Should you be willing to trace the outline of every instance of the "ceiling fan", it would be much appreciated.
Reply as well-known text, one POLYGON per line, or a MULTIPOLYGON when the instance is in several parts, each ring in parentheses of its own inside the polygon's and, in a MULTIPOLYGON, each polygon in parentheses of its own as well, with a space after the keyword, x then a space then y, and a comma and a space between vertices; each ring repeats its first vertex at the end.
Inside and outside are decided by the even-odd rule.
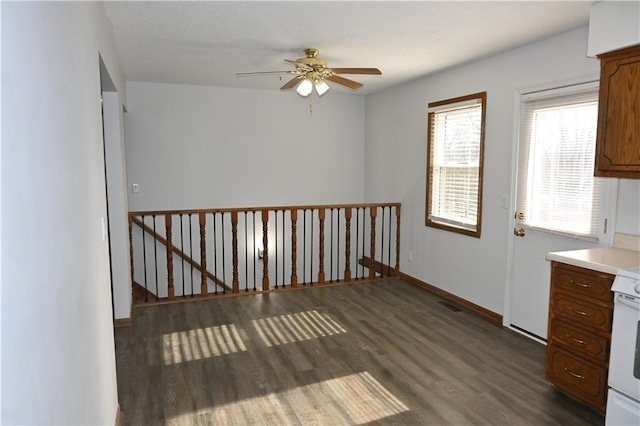
POLYGON ((312 92, 314 87, 320 97, 329 90, 329 85, 324 81, 327 80, 342 85, 351 89, 361 88, 364 84, 339 76, 345 74, 382 75, 381 71, 376 68, 327 68, 325 60, 318 58, 319 50, 314 48, 308 48, 304 50, 306 57, 293 60, 286 60, 284 61, 294 66, 295 70, 283 71, 237 73, 237 77, 280 74, 294 74, 295 77, 282 86, 280 90, 287 90, 297 86, 296 92, 303 97, 309 96, 312 92))

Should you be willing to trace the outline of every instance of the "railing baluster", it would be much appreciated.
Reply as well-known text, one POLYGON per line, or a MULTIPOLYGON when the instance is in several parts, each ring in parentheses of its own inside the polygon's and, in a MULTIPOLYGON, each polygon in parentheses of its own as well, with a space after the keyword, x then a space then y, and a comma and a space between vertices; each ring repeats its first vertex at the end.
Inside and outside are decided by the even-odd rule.
POLYGON ((285 261, 286 255, 286 244, 285 227, 286 229, 285 222, 285 209, 283 209, 282 212, 282 268, 282 287, 286 287, 286 269, 285 265, 286 265, 285 261))
POLYGON ((253 273, 254 277, 253 282, 253 291, 257 291, 257 276, 256 269, 257 271, 256 264, 256 228, 255 209, 252 216, 253 218, 252 230, 253 234, 253 273))
MULTIPOLYGON (((184 242, 183 221, 183 214, 179 214, 180 220, 180 224, 181 252, 185 253, 184 252, 184 242)), ((181 258, 182 282, 182 295, 183 299, 186 296, 185 291, 185 277, 184 262, 185 262, 184 258, 181 258)))
POLYGON ((207 277, 206 270, 207 272, 206 257, 206 216, 204 212, 199 213, 200 234, 201 266, 202 270, 201 279, 201 296, 206 296, 208 293, 207 277))
POLYGON ((338 209, 338 243, 336 247, 336 269, 337 281, 340 282, 340 271, 339 273, 340 267, 340 209, 338 209))
POLYGON ((148 302, 148 296, 147 279, 147 275, 146 252, 146 236, 144 231, 145 221, 145 216, 143 215, 142 214, 141 218, 143 226, 142 228, 142 232, 143 254, 143 259, 144 279, 145 297, 145 302, 148 302))
POLYGON ((366 207, 363 207, 362 210, 362 242, 362 246, 361 253, 363 260, 361 267, 361 278, 364 279, 364 274, 365 264, 364 260, 365 254, 365 243, 366 237, 365 239, 366 223, 366 207))
POLYGON ((384 276, 384 267, 383 263, 384 257, 384 241, 385 219, 385 210, 383 206, 382 208, 382 212, 381 233, 381 246, 380 267, 380 272, 381 276, 384 276))
MULTIPOLYGON (((334 230, 333 226, 334 222, 334 208, 331 208, 330 211, 331 220, 330 221, 330 237, 331 235, 330 242, 330 277, 329 282, 333 283, 333 250, 334 242, 333 244, 334 238, 334 230)), ((338 213, 339 215, 339 211, 338 209, 338 213)))
POLYGON ((232 286, 234 294, 239 292, 238 266, 238 244, 237 233, 238 211, 231 211, 232 237, 232 263, 233 267, 232 286))
MULTIPOLYGON (((193 245, 192 230, 193 226, 192 219, 192 213, 188 213, 189 229, 189 258, 193 260, 193 245)), ((190 278, 191 292, 190 296, 194 297, 194 281, 193 264, 190 264, 190 278)))
POLYGON ((393 207, 389 206, 389 217, 388 234, 389 240, 388 249, 387 270, 387 276, 391 276, 391 243, 392 221, 392 208, 393 207))
MULTIPOLYGON (((222 281, 226 286, 226 257, 225 253, 226 241, 224 229, 224 220, 225 214, 223 211, 221 214, 221 232, 222 254, 222 281)), ((232 292, 233 294, 233 289, 232 292)))
POLYGON ((356 239, 355 243, 356 251, 355 261, 356 266, 355 271, 356 269, 356 275, 355 279, 358 280, 359 278, 359 251, 358 253, 359 245, 359 231, 360 227, 359 222, 360 212, 360 208, 356 206, 356 239))
POLYGON ((401 230, 400 226, 401 218, 401 206, 396 204, 396 254, 395 275, 399 277, 400 271, 400 236, 401 230))
POLYGON ((306 215, 306 209, 304 209, 303 212, 303 276, 302 274, 303 281, 302 283, 304 287, 306 284, 306 215))
MULTIPOLYGON (((154 251, 154 261, 155 283, 155 296, 156 302, 158 299, 158 273, 157 250, 157 242, 154 237, 154 245, 153 243, 154 251)), ((156 217, 155 213, 152 217, 153 230, 153 234, 156 235, 156 217)))
POLYGON ((274 223, 275 227, 273 228, 275 229, 274 236, 274 242, 275 250, 274 248, 275 280, 275 288, 278 289, 278 225, 277 210, 275 210, 274 213, 274 223))
MULTIPOLYGON (((132 302, 135 302, 136 296, 135 288, 134 284, 135 280, 134 271, 134 255, 133 232, 133 216, 130 215, 128 219, 129 231, 129 246, 130 262, 131 284, 131 292, 132 302)), ((144 239, 144 229, 142 232, 144 239)))
POLYGON ((345 263, 344 282, 351 282, 350 258, 351 254, 351 225, 352 211, 351 207, 346 207, 345 211, 345 263))
POLYGON ((247 218, 247 213, 245 210, 244 215, 244 243, 245 251, 244 249, 245 255, 245 292, 248 292, 248 256, 247 252, 248 246, 248 239, 247 218))
POLYGON ((292 209, 291 212, 291 270, 291 286, 294 288, 298 288, 297 271, 297 209, 292 209))
MULTIPOLYGON (((213 242, 214 276, 217 282, 219 280, 217 267, 218 263, 217 258, 217 226, 216 213, 214 212, 212 213, 213 229, 213 242)), ((216 281, 214 288, 214 294, 218 294, 218 285, 216 281)), ((223 286, 223 295, 226 291, 226 288, 223 286)))
POLYGON ((325 246, 324 236, 325 218, 325 209, 321 207, 318 211, 319 223, 319 261, 318 284, 325 284, 324 258, 325 246))
POLYGON ((375 268, 374 264, 375 254, 375 250, 376 242, 375 244, 376 230, 376 225, 377 207, 372 206, 370 209, 371 227, 370 253, 369 276, 370 280, 375 278, 375 268))
POLYGON ((269 210, 262 210, 263 234, 263 268, 262 291, 269 291, 268 261, 268 230, 269 210))
POLYGON ((175 297, 174 281, 173 272, 173 255, 172 232, 172 214, 165 214, 165 233, 167 242, 166 253, 167 261, 167 265, 168 299, 173 300, 175 297))

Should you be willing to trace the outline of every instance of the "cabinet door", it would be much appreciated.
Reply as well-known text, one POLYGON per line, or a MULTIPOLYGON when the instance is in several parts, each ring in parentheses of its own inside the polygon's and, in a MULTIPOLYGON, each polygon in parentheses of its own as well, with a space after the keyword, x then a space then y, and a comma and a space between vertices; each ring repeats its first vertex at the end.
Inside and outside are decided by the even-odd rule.
POLYGON ((636 46, 599 56, 601 63, 598 127, 595 175, 600 176, 640 178, 640 46, 636 46))

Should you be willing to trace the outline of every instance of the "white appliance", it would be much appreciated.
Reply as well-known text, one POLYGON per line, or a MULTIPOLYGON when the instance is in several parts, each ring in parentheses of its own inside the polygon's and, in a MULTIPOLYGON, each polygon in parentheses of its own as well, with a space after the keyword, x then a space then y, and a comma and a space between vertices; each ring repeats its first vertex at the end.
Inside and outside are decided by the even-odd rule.
POLYGON ((608 383, 609 387, 605 425, 610 426, 636 426, 640 425, 640 267, 619 270, 613 284, 612 289, 614 293, 614 307, 608 383))

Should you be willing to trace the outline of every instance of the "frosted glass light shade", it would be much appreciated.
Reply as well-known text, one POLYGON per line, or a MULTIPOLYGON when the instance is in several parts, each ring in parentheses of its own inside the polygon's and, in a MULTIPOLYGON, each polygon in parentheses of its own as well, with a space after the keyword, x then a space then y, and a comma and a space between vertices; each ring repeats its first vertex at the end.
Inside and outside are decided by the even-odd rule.
POLYGON ((329 90, 329 85, 327 84, 322 80, 319 80, 315 82, 315 87, 317 92, 319 96, 321 96, 329 90))
POLYGON ((312 92, 313 88, 313 84, 311 80, 307 79, 304 79, 298 86, 296 90, 298 94, 305 97, 309 95, 312 92))

